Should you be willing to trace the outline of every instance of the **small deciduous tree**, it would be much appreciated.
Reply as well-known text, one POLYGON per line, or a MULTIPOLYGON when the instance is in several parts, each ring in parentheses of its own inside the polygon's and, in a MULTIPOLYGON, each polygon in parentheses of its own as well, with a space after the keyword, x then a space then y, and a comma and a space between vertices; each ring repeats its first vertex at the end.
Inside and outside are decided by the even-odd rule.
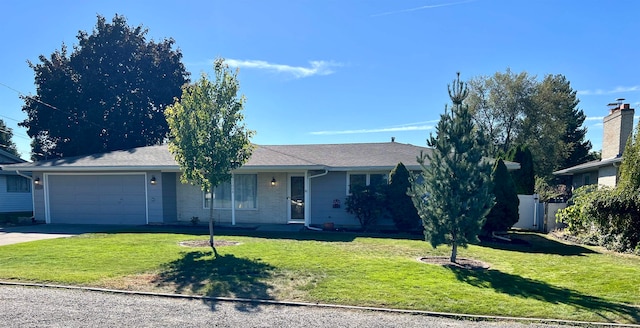
POLYGON ((481 232, 486 236, 490 236, 495 232, 501 232, 510 229, 519 219, 519 199, 517 194, 516 187, 511 177, 503 160, 499 159, 495 164, 491 175, 492 181, 492 192, 495 197, 495 204, 487 216, 481 232))
POLYGON ((406 168, 403 163, 398 163, 394 169, 390 172, 388 189, 387 194, 387 208, 392 218, 397 229, 401 231, 417 231, 421 225, 421 220, 408 192, 411 186, 410 173, 406 168))
MULTIPOLYGON (((195 84, 184 87, 181 99, 177 99, 165 112, 170 130, 170 139, 169 148, 182 169, 181 182, 200 185, 203 191, 212 193, 214 188, 222 183, 231 179, 231 171, 239 167, 248 160, 252 152, 250 139, 254 132, 245 127, 243 114, 244 96, 238 97, 239 84, 236 71, 232 72, 222 59, 216 59, 214 66, 216 80, 212 83, 204 73, 195 84)), ((212 201, 209 205, 210 211, 209 222, 210 238, 209 242, 216 256, 213 228, 213 206, 212 201)))
POLYGON ((366 186, 351 186, 351 194, 345 199, 345 209, 348 213, 356 216, 363 230, 367 231, 385 211, 385 193, 381 186, 370 185, 366 186))
POLYGON ((458 246, 466 247, 470 242, 478 241, 477 237, 487 215, 494 203, 494 198, 490 191, 490 179, 491 165, 484 157, 486 146, 484 133, 475 126, 469 107, 462 104, 468 94, 465 83, 461 82, 459 77, 454 81, 453 86, 449 86, 449 95, 454 105, 450 110, 446 107, 436 128, 436 136, 431 135, 428 140, 428 145, 433 148, 432 154, 421 154, 418 160, 422 168, 423 183, 413 182, 410 194, 423 222, 425 238, 434 247, 444 244, 451 245, 452 249, 450 260, 455 263, 458 246))

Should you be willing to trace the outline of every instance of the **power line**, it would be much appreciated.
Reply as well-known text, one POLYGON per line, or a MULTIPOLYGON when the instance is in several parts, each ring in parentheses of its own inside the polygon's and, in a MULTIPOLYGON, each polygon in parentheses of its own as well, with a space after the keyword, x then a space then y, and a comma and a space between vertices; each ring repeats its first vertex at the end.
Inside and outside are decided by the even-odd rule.
POLYGON ((20 123, 21 121, 7 116, 0 114, 0 116, 13 121, 20 123))
POLYGON ((19 134, 14 133, 12 129, 6 128, 8 129, 1 129, 0 127, 0 132, 1 132, 13 135, 11 136, 14 137, 19 137, 30 140, 30 138, 29 137, 25 135, 19 134))
MULTIPOLYGON (((100 129, 104 129, 104 126, 98 124, 87 119, 86 117, 78 116, 70 112, 61 109, 55 106, 40 100, 36 97, 28 95, 26 95, 20 91, 4 83, 0 82, 0 85, 5 87, 17 93, 20 97, 29 99, 52 109, 63 113, 69 116, 67 118, 75 117, 91 125, 100 129)), ((124 134, 128 134, 128 131, 121 131, 117 129, 110 129, 114 132, 124 134)))
POLYGON ((0 85, 1 85, 17 93, 20 97, 27 98, 28 98, 41 104, 51 108, 55 110, 59 110, 58 108, 54 106, 44 102, 40 100, 35 97, 28 95, 26 95, 20 91, 5 84, 1 82, 0 81, 0 85))

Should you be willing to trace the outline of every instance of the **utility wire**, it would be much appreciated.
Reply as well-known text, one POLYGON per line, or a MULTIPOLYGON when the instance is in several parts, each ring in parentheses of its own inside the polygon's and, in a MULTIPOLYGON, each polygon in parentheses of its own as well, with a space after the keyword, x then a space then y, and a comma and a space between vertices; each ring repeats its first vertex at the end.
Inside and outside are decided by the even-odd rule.
MULTIPOLYGON (((39 103, 54 110, 59 111, 65 114, 69 117, 76 117, 81 120, 100 129, 104 129, 104 126, 91 121, 86 118, 87 117, 78 116, 70 112, 61 109, 55 106, 40 100, 36 97, 30 95, 26 95, 20 91, 4 83, 0 82, 0 85, 5 87, 17 93, 21 98, 27 98, 31 100, 39 103)), ((130 133, 127 131, 121 131, 117 129, 111 129, 112 132, 120 133, 124 135, 130 133)))

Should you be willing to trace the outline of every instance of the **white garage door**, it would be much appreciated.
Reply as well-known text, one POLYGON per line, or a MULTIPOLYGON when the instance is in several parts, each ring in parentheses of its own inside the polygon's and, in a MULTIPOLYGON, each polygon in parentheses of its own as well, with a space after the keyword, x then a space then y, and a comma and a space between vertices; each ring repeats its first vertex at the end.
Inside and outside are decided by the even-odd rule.
POLYGON ((50 223, 99 224, 147 224, 146 207, 145 174, 122 175, 51 175, 47 176, 49 215, 50 223))

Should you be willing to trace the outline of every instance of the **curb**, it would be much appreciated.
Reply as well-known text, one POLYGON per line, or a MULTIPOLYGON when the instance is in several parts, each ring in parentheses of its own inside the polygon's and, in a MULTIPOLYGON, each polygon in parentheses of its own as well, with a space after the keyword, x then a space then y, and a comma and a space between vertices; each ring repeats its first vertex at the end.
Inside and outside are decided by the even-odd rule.
POLYGON ((409 310, 375 307, 342 305, 319 303, 268 300, 260 299, 252 299, 225 297, 215 297, 195 295, 148 292, 121 290, 101 288, 60 285, 47 284, 0 281, 0 286, 36 287, 45 288, 76 290, 127 295, 150 296, 168 298, 197 300, 221 302, 231 302, 286 306, 309 307, 380 312, 404 314, 419 315, 437 317, 452 319, 476 321, 510 321, 536 323, 586 326, 609 327, 640 327, 640 325, 634 324, 607 323, 601 322, 574 321, 568 320, 500 316, 463 314, 440 312, 417 310, 409 310))

